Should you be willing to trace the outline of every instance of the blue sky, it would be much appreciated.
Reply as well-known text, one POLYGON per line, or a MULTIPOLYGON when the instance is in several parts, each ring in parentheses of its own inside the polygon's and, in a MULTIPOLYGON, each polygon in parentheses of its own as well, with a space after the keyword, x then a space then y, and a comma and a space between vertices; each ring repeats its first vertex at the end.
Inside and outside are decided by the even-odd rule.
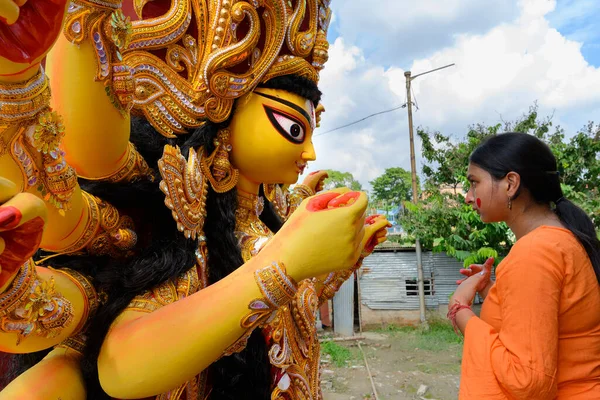
POLYGON ((551 25, 568 38, 583 43, 582 50, 582 54, 589 63, 597 67, 600 67, 600 3, 596 0, 562 0, 557 3, 556 9, 547 16, 551 25))
MULTIPOLYGON (((455 62, 456 67, 425 76, 414 81, 413 90, 420 107, 414 116, 415 125, 456 137, 463 137, 471 124, 481 123, 489 125, 517 119, 537 101, 541 115, 553 117, 553 123, 565 128, 567 135, 573 135, 590 120, 600 121, 600 28, 594 22, 600 20, 600 0, 421 0, 378 0, 372 3, 361 0, 334 0, 332 4, 334 15, 329 35, 330 59, 321 75, 321 87, 326 111, 314 139, 318 159, 310 167, 310 171, 317 169, 334 169, 350 172, 368 189, 368 182, 381 174, 387 168, 397 166, 410 169, 406 110, 402 109, 367 120, 351 127, 323 135, 325 131, 341 126, 367 115, 403 104, 406 98, 404 71, 421 72, 455 62)), ((421 145, 417 140, 417 155, 421 145)))

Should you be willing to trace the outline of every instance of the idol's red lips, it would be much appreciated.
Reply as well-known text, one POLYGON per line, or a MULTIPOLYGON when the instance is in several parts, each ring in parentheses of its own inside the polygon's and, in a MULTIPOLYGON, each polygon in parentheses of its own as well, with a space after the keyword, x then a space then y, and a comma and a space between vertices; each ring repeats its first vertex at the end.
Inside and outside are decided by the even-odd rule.
POLYGON ((20 9, 19 17, 14 24, 8 25, 4 22, 0 22, 0 56, 12 62, 30 64, 43 55, 50 47, 60 32, 67 0, 28 0, 20 9))
POLYGON ((302 162, 296 161, 296 165, 298 169, 298 171, 301 175, 303 173, 307 165, 307 163, 306 162, 302 162))

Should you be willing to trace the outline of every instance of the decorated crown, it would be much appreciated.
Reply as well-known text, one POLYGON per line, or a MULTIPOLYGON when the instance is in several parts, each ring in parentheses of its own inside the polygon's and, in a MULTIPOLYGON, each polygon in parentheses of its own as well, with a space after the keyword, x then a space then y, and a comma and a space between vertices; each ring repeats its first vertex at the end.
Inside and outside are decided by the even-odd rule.
MULTIPOLYGON (((133 0, 133 9, 138 19, 130 23, 121 21, 118 13, 112 13, 112 19, 94 38, 110 37, 119 47, 119 65, 114 67, 113 86, 116 92, 126 90, 118 75, 126 74, 134 78, 128 98, 133 113, 143 114, 162 135, 170 137, 201 125, 206 121, 221 122, 228 118, 235 100, 254 89, 259 84, 277 76, 296 74, 317 82, 320 71, 328 58, 327 32, 331 16, 330 0, 133 0), (120 41, 118 32, 125 32, 120 41)), ((75 18, 71 18, 70 29, 64 28, 73 36, 75 18)), ((99 74, 109 75, 110 71, 99 69, 99 74)), ((120 0, 109 0, 105 5, 110 6, 120 0)), ((96 5, 104 3, 99 0, 88 0, 96 5)), ((127 3, 123 7, 127 14, 127 3)))

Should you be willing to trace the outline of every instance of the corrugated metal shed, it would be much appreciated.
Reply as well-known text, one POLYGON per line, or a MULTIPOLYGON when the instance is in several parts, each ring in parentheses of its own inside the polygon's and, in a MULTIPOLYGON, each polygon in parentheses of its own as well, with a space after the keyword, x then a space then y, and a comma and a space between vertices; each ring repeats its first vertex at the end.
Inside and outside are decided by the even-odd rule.
POLYGON ((438 298, 439 304, 448 304, 451 294, 455 291, 457 286, 456 281, 465 277, 458 272, 463 266, 462 262, 448 256, 444 253, 434 253, 428 252, 434 266, 434 274, 436 293, 436 297, 438 298))
POLYGON ((348 337, 353 335, 354 329, 354 273, 350 278, 343 283, 339 290, 335 295, 333 299, 334 315, 334 330, 337 335, 348 337))
MULTIPOLYGON (((360 281, 361 287, 361 303, 374 310, 418 310, 419 304, 417 281, 416 254, 414 248, 406 248, 394 243, 390 243, 386 246, 379 246, 373 254, 364 260, 360 281)), ((436 308, 441 304, 448 304, 449 298, 456 288, 456 281, 464 277, 459 272, 463 263, 443 253, 434 253, 427 251, 422 253, 426 304, 427 308, 436 308)))
MULTIPOLYGON (((417 272, 416 265, 416 256, 413 249, 404 249, 397 251, 377 251, 365 259, 361 271, 361 293, 362 303, 375 310, 414 310, 419 308, 419 298, 416 289, 417 272)), ((433 270, 430 254, 423 253, 423 266, 426 283, 431 280, 433 270)), ((438 299, 426 286, 426 294, 425 298, 427 307, 438 307, 438 299)))

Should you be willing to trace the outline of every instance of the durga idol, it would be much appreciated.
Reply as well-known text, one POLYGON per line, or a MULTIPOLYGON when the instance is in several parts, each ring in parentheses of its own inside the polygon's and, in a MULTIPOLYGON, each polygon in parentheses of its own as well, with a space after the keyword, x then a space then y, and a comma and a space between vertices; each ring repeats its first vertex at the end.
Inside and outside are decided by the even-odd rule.
POLYGON ((102 399, 320 399, 319 344, 315 326, 318 307, 332 296, 377 244, 385 240, 388 221, 379 216, 366 217, 367 195, 342 189, 320 193, 326 173, 313 173, 292 189, 308 163, 317 157, 311 140, 323 109, 317 84, 328 53, 327 31, 331 15, 329 0, 135 0, 129 3, 109 0, 5 0, 0 9, 0 351, 11 354, 9 368, 20 373, 0 393, 0 399, 102 399))

